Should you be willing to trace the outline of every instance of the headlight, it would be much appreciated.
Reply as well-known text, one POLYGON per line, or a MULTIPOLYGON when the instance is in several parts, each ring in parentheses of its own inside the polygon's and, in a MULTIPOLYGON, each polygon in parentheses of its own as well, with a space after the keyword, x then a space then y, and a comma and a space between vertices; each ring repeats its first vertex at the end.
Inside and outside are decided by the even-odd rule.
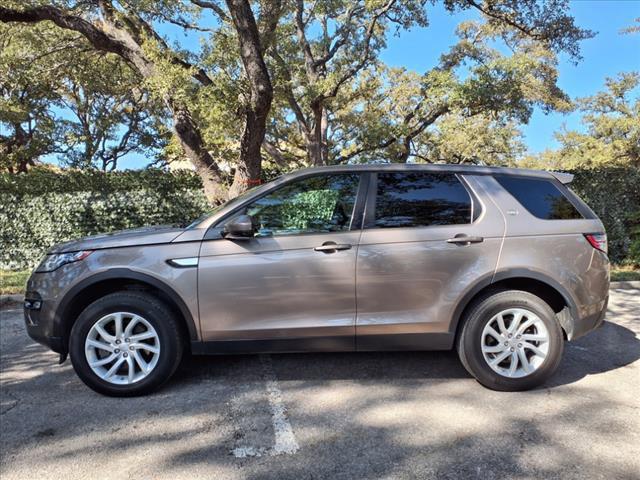
POLYGON ((66 264, 82 260, 92 253, 92 251, 88 250, 86 251, 82 251, 47 255, 37 268, 36 271, 38 273, 49 272, 53 271, 66 264))

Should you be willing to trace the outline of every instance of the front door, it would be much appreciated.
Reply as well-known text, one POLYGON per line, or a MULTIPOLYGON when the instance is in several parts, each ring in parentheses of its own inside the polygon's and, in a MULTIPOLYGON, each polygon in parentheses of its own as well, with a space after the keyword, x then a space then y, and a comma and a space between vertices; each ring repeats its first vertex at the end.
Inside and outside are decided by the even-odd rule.
POLYGON ((233 344, 235 349, 258 350, 354 350, 356 304, 355 299, 355 269, 357 246, 361 230, 354 220, 360 177, 357 173, 316 175, 294 180, 239 208, 232 216, 246 214, 253 218, 257 231, 253 238, 232 241, 221 237, 204 241, 200 253, 198 272, 198 290, 202 340, 233 344))

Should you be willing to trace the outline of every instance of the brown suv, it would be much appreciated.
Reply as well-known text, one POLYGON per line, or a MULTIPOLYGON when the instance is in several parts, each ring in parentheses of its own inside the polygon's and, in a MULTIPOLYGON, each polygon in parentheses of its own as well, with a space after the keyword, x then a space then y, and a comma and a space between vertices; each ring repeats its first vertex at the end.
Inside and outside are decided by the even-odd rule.
POLYGON ((156 389, 172 375, 186 350, 194 354, 221 354, 251 352, 410 350, 445 350, 456 348, 466 369, 486 387, 501 390, 521 390, 537 386, 552 374, 561 360, 564 340, 570 341, 601 325, 606 310, 610 278, 604 227, 588 206, 566 187, 571 175, 515 169, 435 165, 364 165, 308 169, 289 174, 234 199, 186 228, 149 228, 87 238, 55 246, 31 276, 24 306, 28 335, 61 354, 61 362, 69 352, 77 374, 89 387, 108 395, 137 395, 156 389))

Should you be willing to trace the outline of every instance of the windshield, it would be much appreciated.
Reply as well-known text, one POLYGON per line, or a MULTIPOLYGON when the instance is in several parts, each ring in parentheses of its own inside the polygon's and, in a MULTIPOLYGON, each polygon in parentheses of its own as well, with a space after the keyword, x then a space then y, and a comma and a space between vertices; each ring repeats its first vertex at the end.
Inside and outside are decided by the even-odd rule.
POLYGON ((242 201, 251 194, 252 194, 255 189, 259 188, 259 186, 254 186, 249 189, 243 193, 236 197, 209 210, 205 213, 199 217, 186 227, 187 230, 195 228, 197 225, 209 217, 219 212, 224 208, 231 206, 242 201))

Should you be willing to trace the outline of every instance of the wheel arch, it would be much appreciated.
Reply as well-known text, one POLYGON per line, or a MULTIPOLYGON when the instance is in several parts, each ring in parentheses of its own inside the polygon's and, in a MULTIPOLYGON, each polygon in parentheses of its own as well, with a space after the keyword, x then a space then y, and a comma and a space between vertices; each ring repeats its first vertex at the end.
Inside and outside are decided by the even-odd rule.
POLYGON ((110 293, 125 290, 136 290, 147 291, 154 294, 170 308, 176 315, 185 335, 185 340, 194 341, 198 339, 198 333, 195 322, 187 306, 175 290, 164 282, 150 275, 124 268, 118 268, 90 276, 72 287, 64 296, 57 307, 55 318, 58 334, 62 339, 63 348, 68 352, 68 342, 71 329, 82 310, 94 301, 110 293))
POLYGON ((572 339, 574 328, 574 320, 577 316, 577 306, 570 293, 558 282, 549 276, 539 272, 526 269, 506 269, 481 279, 465 293, 455 310, 452 319, 450 331, 457 337, 461 329, 463 319, 468 309, 476 299, 490 292, 496 292, 508 290, 519 290, 526 291, 543 299, 554 311, 559 322, 566 339, 572 339))

